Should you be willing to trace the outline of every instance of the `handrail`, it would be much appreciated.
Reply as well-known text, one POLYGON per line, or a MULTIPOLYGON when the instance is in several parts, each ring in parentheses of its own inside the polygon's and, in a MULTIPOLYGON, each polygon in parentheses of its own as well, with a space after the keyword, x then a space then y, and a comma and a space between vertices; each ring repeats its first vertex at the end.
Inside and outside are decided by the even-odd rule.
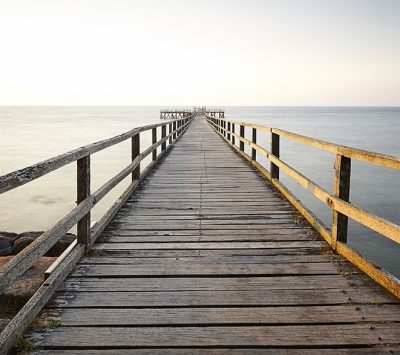
POLYGON ((306 219, 337 252, 346 258, 395 295, 400 298, 400 280, 368 261, 357 252, 347 245, 348 217, 357 222, 400 244, 400 226, 355 206, 349 203, 351 159, 355 159, 375 165, 393 169, 400 170, 400 158, 339 145, 301 135, 275 128, 221 118, 217 118, 207 115, 207 120, 217 133, 221 135, 228 143, 270 180, 306 219), (336 153, 334 193, 331 194, 310 179, 305 176, 279 158, 280 144, 280 136, 285 137, 308 146, 331 152, 336 153), (331 230, 298 200, 279 180, 279 173, 280 169, 333 210, 333 221, 331 230), (257 131, 270 133, 270 152, 257 144, 257 131), (263 167, 257 160, 257 152, 270 160, 270 171, 263 167), (245 137, 245 127, 252 128, 252 136, 251 140, 245 137), (245 153, 244 148, 245 143, 252 149, 251 156, 245 153), (239 134, 235 132, 235 126, 239 126, 239 134), (236 138, 239 143, 239 147, 235 144, 236 138))
MULTIPOLYGON (((8 191, 32 181, 64 166, 80 159, 126 140, 142 132, 146 131, 166 125, 167 123, 160 123, 139 127, 111 138, 99 141, 70 151, 24 168, 7 174, 0 177, 0 194, 8 191)), ((181 119, 170 120, 171 123, 183 120, 181 119)))
POLYGON ((16 335, 24 330, 39 312, 51 296, 57 286, 84 254, 88 252, 95 241, 129 197, 137 188, 144 178, 175 143, 178 138, 184 133, 194 117, 193 114, 187 117, 162 123, 139 127, 112 138, 106 139, 71 151, 0 177, 0 194, 23 185, 75 161, 77 162, 77 206, 48 230, 36 239, 0 269, 0 293, 26 271, 77 223, 77 240, 74 246, 57 261, 52 274, 46 280, 36 293, 6 327, 0 335, 0 353, 7 352, 12 345, 16 335), (90 193, 90 158, 92 154, 119 143, 132 138, 132 162, 94 192, 90 193), (132 174, 132 182, 120 197, 94 226, 90 229, 90 211, 107 193, 130 174, 132 174), (140 153, 140 132, 152 130, 152 145, 140 153), (152 153, 152 162, 140 173, 140 164, 143 159, 152 153), (161 126, 161 138, 157 140, 157 130, 161 126), (157 149, 161 145, 161 152, 157 156, 157 149), (167 125, 170 130, 167 135, 167 125))
POLYGON ((224 119, 225 121, 238 126, 244 126, 250 128, 254 128, 261 131, 269 133, 274 133, 278 135, 306 145, 333 153, 339 154, 353 159, 388 168, 400 170, 400 158, 398 157, 368 151, 346 146, 341 145, 313 138, 276 128, 232 120, 224 119))

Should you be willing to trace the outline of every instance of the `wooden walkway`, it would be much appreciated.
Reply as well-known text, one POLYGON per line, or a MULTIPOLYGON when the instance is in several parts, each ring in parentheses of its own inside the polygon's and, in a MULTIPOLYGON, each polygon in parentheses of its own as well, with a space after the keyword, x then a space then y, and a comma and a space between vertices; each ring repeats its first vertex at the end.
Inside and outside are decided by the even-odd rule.
POLYGON ((29 338, 42 348, 41 353, 110 354, 197 354, 232 354, 319 354, 323 351, 333 354, 370 354, 397 351, 400 341, 400 302, 350 264, 331 252, 327 244, 301 221, 298 214, 263 177, 223 141, 202 117, 197 117, 163 162, 144 181, 141 188, 132 196, 103 234, 89 257, 83 259, 45 308, 41 318, 53 317, 61 322, 57 326, 30 334, 29 338))

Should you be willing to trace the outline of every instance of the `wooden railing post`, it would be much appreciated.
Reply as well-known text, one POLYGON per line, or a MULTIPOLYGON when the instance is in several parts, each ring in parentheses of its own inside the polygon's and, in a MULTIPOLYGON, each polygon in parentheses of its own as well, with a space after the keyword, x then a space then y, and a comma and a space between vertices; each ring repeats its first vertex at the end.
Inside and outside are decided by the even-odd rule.
POLYGON ((231 139, 231 133, 230 135, 231 127, 231 123, 229 122, 227 122, 227 128, 228 126, 227 131, 228 129, 227 138, 229 142, 231 139))
MULTIPOLYGON (((90 155, 89 155, 77 160, 77 206, 83 201, 90 196, 90 155)), ((88 252, 90 247, 90 226, 91 220, 89 211, 82 219, 78 221, 77 226, 77 243, 85 245, 85 252, 88 252)))
MULTIPOLYGON (((163 125, 161 128, 161 137, 163 140, 166 136, 166 125, 163 125)), ((166 150, 166 143, 167 145, 166 141, 164 141, 161 146, 161 150, 164 151, 166 150)))
MULTIPOLYGON (((158 129, 154 128, 152 130, 152 144, 155 144, 157 141, 157 130, 158 129)), ((157 158, 157 148, 155 148, 152 152, 152 159, 154 162, 157 158)))
MULTIPOLYGON (((258 129, 254 128, 252 130, 252 141, 255 145, 257 142, 257 130, 258 129)), ((256 149, 252 148, 252 160, 255 161, 256 161, 257 154, 256 153, 256 149)))
POLYGON ((223 123, 224 133, 224 137, 228 136, 227 135, 226 128, 226 122, 224 119, 223 123))
MULTIPOLYGON (((245 129, 244 125, 240 125, 240 137, 244 138, 245 134, 245 129)), ((244 142, 240 140, 239 147, 241 151, 244 151, 244 142)))
MULTIPOLYGON (((132 137, 131 147, 132 149, 132 162, 140 153, 140 133, 138 133, 132 137)), ((138 180, 140 177, 140 162, 138 165, 132 173, 132 180, 138 180)))
MULTIPOLYGON (((272 154, 278 158, 279 158, 280 154, 280 137, 278 134, 271 132, 270 139, 270 150, 272 154)), ((270 164, 270 168, 271 178, 278 179, 279 179, 279 167, 272 162, 270 164)))
MULTIPOLYGON (((235 125, 236 124, 232 123, 232 133, 236 133, 235 132, 235 125)), ((232 134, 232 144, 235 145, 235 136, 232 134)))
MULTIPOLYGON (((351 159, 337 153, 335 163, 334 196, 339 198, 349 203, 350 191, 351 162, 351 159)), ((348 217, 334 210, 333 211, 332 238, 332 246, 335 250, 338 241, 345 243, 347 242, 348 222, 348 217)))
POLYGON ((173 140, 175 141, 177 137, 177 132, 176 134, 177 125, 175 120, 173 123, 173 132, 174 130, 173 136, 173 140))
POLYGON ((172 140, 173 138, 171 134, 172 132, 172 123, 169 123, 169 144, 172 144, 172 140))

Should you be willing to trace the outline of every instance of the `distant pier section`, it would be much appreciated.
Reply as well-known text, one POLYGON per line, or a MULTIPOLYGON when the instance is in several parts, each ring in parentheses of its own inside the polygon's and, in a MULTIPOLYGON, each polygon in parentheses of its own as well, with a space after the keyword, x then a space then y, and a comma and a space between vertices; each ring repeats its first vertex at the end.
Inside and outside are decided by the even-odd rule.
POLYGON ((204 106, 196 106, 192 109, 194 110, 186 109, 164 109, 160 110, 160 119, 179 119, 189 117, 196 113, 203 113, 209 116, 219 118, 224 118, 225 114, 224 109, 220 109, 208 108, 204 106))

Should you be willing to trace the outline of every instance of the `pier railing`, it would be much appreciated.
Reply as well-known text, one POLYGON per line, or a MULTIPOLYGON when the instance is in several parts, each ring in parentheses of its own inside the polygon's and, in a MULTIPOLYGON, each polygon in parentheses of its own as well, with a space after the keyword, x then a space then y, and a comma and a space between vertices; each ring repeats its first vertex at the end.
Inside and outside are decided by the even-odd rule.
POLYGON ((385 168, 400 170, 400 158, 347 147, 308 137, 275 128, 207 116, 208 121, 214 129, 218 133, 237 151, 270 180, 273 184, 337 252, 354 264, 380 284, 398 297, 400 297, 400 282, 397 278, 383 270, 378 266, 367 260, 347 244, 348 219, 350 218, 368 228, 400 244, 400 226, 357 207, 349 203, 350 189, 351 159, 357 160, 385 168), (336 154, 334 188, 333 195, 280 159, 280 137, 284 137, 299 143, 336 154), (326 205, 332 209, 333 217, 331 230, 297 198, 279 179, 280 169, 284 172, 326 205), (256 143, 260 133, 268 133, 270 140, 270 151, 266 150, 256 143), (260 154, 270 160, 270 167, 269 171, 257 161, 257 154, 260 154), (251 129, 251 137, 245 138, 245 128, 251 129), (246 154, 244 150, 245 144, 251 148, 251 155, 246 154), (240 146, 235 145, 236 139, 240 146))
POLYGON ((115 137, 97 142, 57 156, 25 168, 0 177, 0 194, 7 192, 32 181, 73 162, 77 162, 77 206, 48 230, 10 260, 5 266, 0 269, 0 293, 34 264, 58 241, 73 227, 77 224, 77 238, 47 271, 45 282, 6 327, 0 335, 0 353, 5 353, 10 347, 16 335, 23 332, 40 311, 63 280, 69 273, 84 254, 88 252, 93 244, 129 197, 134 192, 145 177, 185 131, 193 118, 193 114, 191 116, 162 123, 139 127, 115 137), (90 185, 90 177, 91 173, 90 164, 91 155, 129 139, 131 139, 132 162, 125 168, 99 188, 91 194, 90 185), (132 175, 132 182, 119 198, 96 224, 91 227, 90 211, 104 196, 129 175, 132 175), (140 153, 140 134, 147 131, 152 131, 152 145, 140 153), (152 161, 142 172, 140 168, 141 160, 152 153, 152 161), (161 130, 161 137, 157 140, 157 129, 161 130), (157 155, 157 147, 161 147, 161 151, 157 155))

